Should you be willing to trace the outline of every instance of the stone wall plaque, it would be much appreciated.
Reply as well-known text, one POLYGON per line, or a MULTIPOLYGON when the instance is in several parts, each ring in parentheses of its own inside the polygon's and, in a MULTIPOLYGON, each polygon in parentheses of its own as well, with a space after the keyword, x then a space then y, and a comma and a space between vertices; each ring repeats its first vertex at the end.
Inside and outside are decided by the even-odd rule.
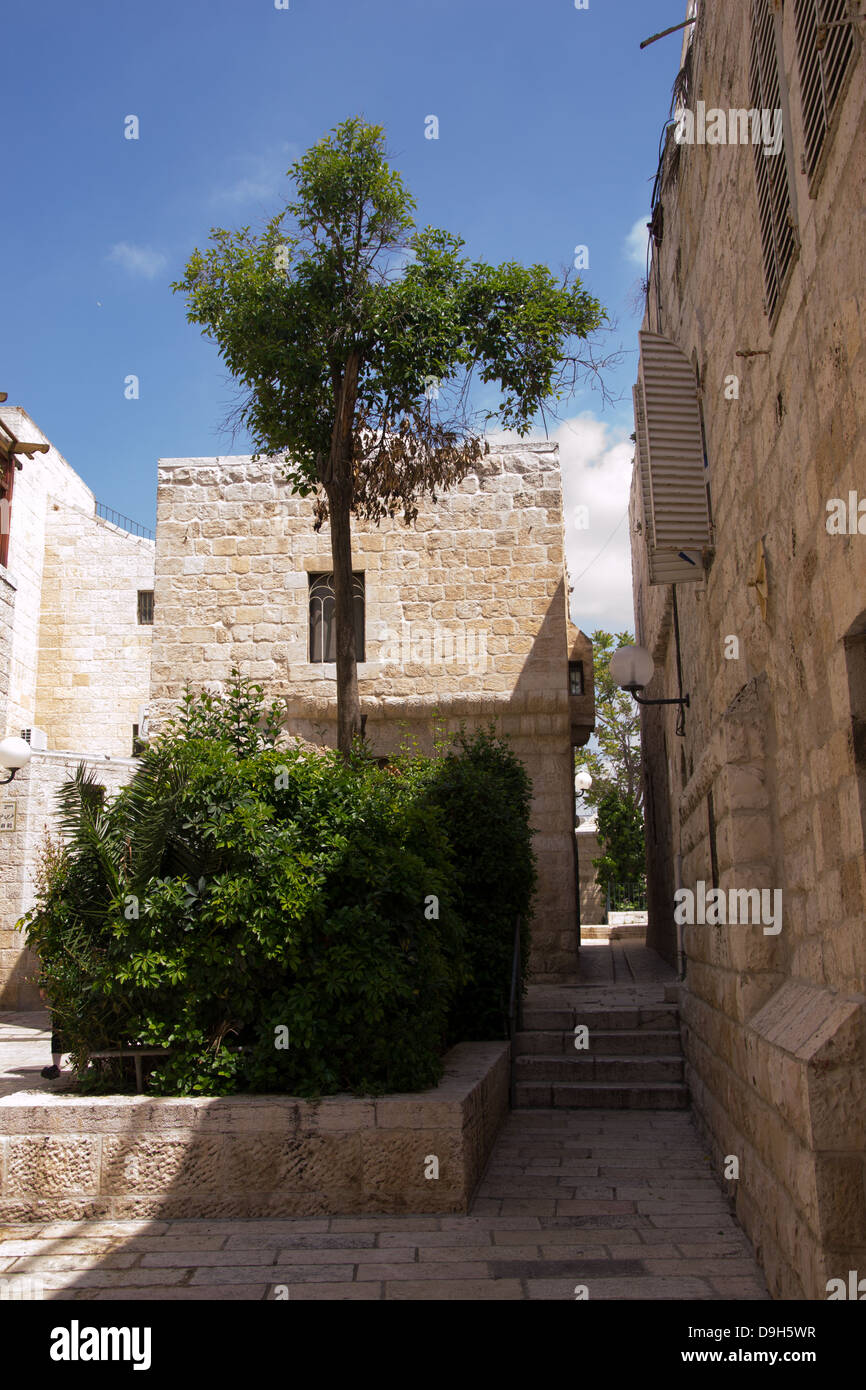
POLYGON ((17 801, 0 802, 0 832, 14 832, 16 828, 17 801))

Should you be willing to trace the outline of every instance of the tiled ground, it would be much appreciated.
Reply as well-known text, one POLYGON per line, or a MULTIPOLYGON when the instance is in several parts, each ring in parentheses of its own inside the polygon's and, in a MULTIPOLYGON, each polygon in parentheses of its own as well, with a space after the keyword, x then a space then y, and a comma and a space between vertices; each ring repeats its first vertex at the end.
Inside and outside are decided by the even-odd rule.
POLYGON ((0 1096, 9 1095, 22 1090, 55 1090, 65 1084, 63 1077, 54 1082, 40 1077, 41 1069, 51 1064, 49 1017, 47 1011, 13 1012, 0 1012, 0 1096))
MULTIPOLYGON (((0 1280, 39 1279, 48 1299, 297 1299, 574 1300, 579 1285, 595 1300, 768 1299, 761 1272, 718 1184, 688 1111, 530 1110, 513 1112, 504 1126, 470 1216, 329 1218, 244 1221, 49 1222, 40 1226, 0 1225, 0 1280)), ((535 1008, 580 989, 584 1003, 661 999, 673 973, 644 947, 599 943, 581 949, 581 978, 572 987, 533 987, 535 1008)), ((65 1082, 42 1082, 38 1070, 50 1060, 44 1015, 6 1015, 0 1021, 0 1095, 36 1086, 58 1090, 65 1082)))
POLYGON ((688 1112, 513 1112, 499 1137, 489 1169, 470 1216, 330 1218, 247 1221, 53 1222, 40 1226, 0 1226, 0 1278, 40 1278, 46 1298, 85 1300, 124 1299, 265 1299, 288 1295, 289 1299, 574 1299, 576 1285, 585 1285, 590 1299, 760 1299, 769 1297, 751 1250, 712 1175, 688 1112))

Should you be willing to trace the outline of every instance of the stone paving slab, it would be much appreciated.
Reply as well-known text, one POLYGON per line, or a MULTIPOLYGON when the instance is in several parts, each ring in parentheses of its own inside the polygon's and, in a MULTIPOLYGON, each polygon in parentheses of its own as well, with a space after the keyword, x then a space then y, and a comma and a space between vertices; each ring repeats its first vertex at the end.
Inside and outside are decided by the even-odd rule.
POLYGON ((713 1175, 688 1113, 516 1112, 509 1115, 469 1215, 336 1217, 230 1220, 49 1221, 32 1225, 7 1221, 0 1228, 0 1266, 4 1278, 42 1278, 47 1299, 76 1301, 151 1300, 272 1301, 281 1285, 290 1300, 548 1300, 575 1300, 575 1289, 586 1285, 590 1300, 767 1300, 766 1287, 750 1247, 713 1175), (618 1167, 613 1161, 628 1151, 635 1159, 618 1167), (588 1174, 586 1168, 608 1172, 606 1182, 588 1174))
MULTIPOLYGON (((127 1300, 260 1301, 278 1298, 280 1285, 292 1300, 574 1301, 576 1287, 586 1285, 591 1300, 767 1300, 766 1286, 747 1239, 733 1215, 688 1112, 579 1110, 513 1111, 502 1130, 469 1215, 296 1217, 253 1220, 229 1219, 53 1220, 0 1224, 0 1271, 5 1279, 41 1279, 47 1299, 82 1302, 127 1300)), ((534 1008, 571 1009, 589 1004, 635 1009, 662 1003, 674 973, 641 945, 596 942, 581 949, 581 975, 566 986, 531 986, 529 999, 534 1008)), ((37 1073, 50 1060, 46 1014, 0 1015, 0 1092, 62 1089, 65 1081, 44 1081, 37 1073)))
POLYGON ((20 1012, 3 1012, 0 1016, 0 1097, 24 1091, 56 1092, 71 1087, 72 1074, 67 1071, 54 1081, 41 1077, 41 1069, 52 1064, 50 1022, 47 1010, 20 1012))

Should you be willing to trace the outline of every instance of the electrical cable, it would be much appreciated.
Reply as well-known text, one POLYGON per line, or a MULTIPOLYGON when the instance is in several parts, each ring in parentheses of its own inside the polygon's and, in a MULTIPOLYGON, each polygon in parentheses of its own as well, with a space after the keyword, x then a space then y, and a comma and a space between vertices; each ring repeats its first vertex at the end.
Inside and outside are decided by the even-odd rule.
POLYGON ((572 586, 575 586, 594 564, 604 551, 622 524, 628 514, 628 506, 612 532, 600 549, 581 573, 571 580, 572 586))

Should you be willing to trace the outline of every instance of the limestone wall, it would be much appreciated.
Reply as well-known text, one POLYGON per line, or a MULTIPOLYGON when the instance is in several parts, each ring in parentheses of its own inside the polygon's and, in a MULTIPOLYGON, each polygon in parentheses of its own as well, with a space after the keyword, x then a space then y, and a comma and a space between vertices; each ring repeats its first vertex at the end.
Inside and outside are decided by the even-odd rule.
POLYGON ((50 501, 46 521, 35 723, 49 733, 49 748, 80 749, 121 757, 132 755, 133 725, 139 723, 139 708, 148 701, 152 626, 138 623, 137 591, 153 589, 154 541, 131 535, 102 519, 55 501, 50 501))
MULTIPOLYGON (((94 495, 52 444, 47 453, 24 459, 16 475, 11 509, 8 568, 0 574, 0 736, 34 726, 44 729, 52 749, 79 749, 122 757, 132 752, 132 727, 149 692, 149 657, 152 628, 137 622, 137 590, 153 588, 153 541, 131 535, 96 516, 94 495)), ((21 441, 50 443, 23 409, 3 406, 0 415, 21 441)))
POLYGON ((12 633, 16 590, 4 567, 0 567, 0 737, 5 736, 9 685, 9 671, 11 660, 12 633))
POLYGON ((592 860, 600 855, 600 846, 596 829, 579 827, 575 834, 578 855, 580 896, 580 914, 581 926, 599 925, 605 921, 606 901, 605 894, 598 883, 592 860))
MULTIPOLYGON (((83 758, 101 767, 107 787, 113 790, 130 776, 133 728, 149 695, 149 664, 152 627, 138 624, 137 592, 153 587, 153 542, 132 536, 96 516, 94 495, 52 445, 47 452, 24 460, 16 472, 10 520, 8 568, 0 571, 0 737, 34 727, 44 730, 50 750, 77 750, 67 753, 34 753, 31 765, 0 791, 0 809, 16 806, 15 830, 0 830, 0 1007, 20 1008, 39 1003, 34 981, 36 962, 25 951, 15 923, 32 904, 34 873, 45 828, 54 822, 54 792, 83 758)), ((23 409, 5 407, 0 414, 20 441, 49 442, 23 409)))
MULTIPOLYGON (((55 796, 61 784, 70 779, 82 758, 72 753, 34 752, 30 763, 10 784, 0 787, 0 812, 15 804, 16 830, 0 832, 0 855, 2 859, 0 878, 0 1009, 23 1009, 41 1006, 36 984, 38 961, 25 947, 23 933, 15 929, 15 924, 34 903, 34 880, 46 831, 56 834, 55 796)), ((110 795, 129 779, 136 764, 129 758, 113 759, 86 757, 86 765, 96 773, 110 795)))
MULTIPOLYGON (((575 900, 572 835, 573 801, 561 486, 556 445, 530 444, 494 450, 460 486, 421 507, 416 525, 407 529, 398 519, 376 526, 353 523, 353 568, 363 573, 366 593, 366 660, 359 665, 359 684, 367 734, 376 750, 387 754, 408 736, 429 750, 435 713, 447 729, 496 721, 513 740, 533 779, 535 842, 541 876, 532 965, 537 973, 552 975, 574 968, 575 900)), ((329 529, 313 531, 311 502, 292 496, 274 461, 230 458, 161 460, 159 474, 151 710, 155 723, 179 697, 185 678, 198 685, 225 680, 233 665, 263 682, 269 695, 286 701, 288 728, 307 737, 333 742, 335 731, 335 666, 309 662, 309 574, 331 572, 329 529)))
MULTIPOLYGON (((766 318, 751 146, 683 146, 678 173, 663 194, 664 222, 645 327, 673 339, 700 370, 716 550, 704 583, 676 587, 684 688, 691 697, 684 740, 675 735, 673 709, 645 711, 651 933, 669 951, 675 939, 672 896, 680 860, 684 886, 782 889, 782 932, 765 935, 762 925, 685 926, 687 972, 683 1006, 689 1086, 721 1172, 726 1155, 739 1157, 740 1177, 728 1185, 777 1296, 825 1298, 826 1280, 866 1266, 866 1211, 863 1132, 866 855, 863 818, 865 687, 858 664, 866 622, 866 537, 827 533, 827 502, 863 488, 866 475, 866 378, 862 244, 866 198, 866 82, 862 50, 828 146, 823 176, 810 189, 800 167, 803 136, 792 5, 783 7, 782 30, 790 108, 799 253, 774 322, 766 318), (764 546, 769 591, 765 618, 754 586, 759 542, 764 546)), ((699 34, 698 86, 691 97, 722 108, 742 106, 748 89, 749 6, 706 9, 699 34)), ((657 658, 657 675, 647 695, 671 695, 677 691, 671 590, 648 586, 645 547, 632 528, 638 636, 657 658)))
POLYGON ((0 1220, 189 1218, 302 1216, 316 1214, 467 1212, 509 1105, 509 1045, 479 1042, 459 1044, 446 1055, 443 1081, 428 1091, 373 1099, 336 1096, 313 1102, 286 1096, 163 1099, 144 1096, 85 1098, 20 1093, 0 1099, 0 1220), (438 1176, 432 1176, 431 1156, 438 1160, 438 1176))
MULTIPOLYGON (((17 733, 35 723, 35 715, 42 583, 49 498, 93 515, 95 504, 94 495, 52 445, 48 452, 22 461, 22 468, 16 471, 10 519, 8 573, 15 586, 15 612, 9 664, 9 688, 5 730, 17 733)), ((0 415, 19 440, 30 442, 50 443, 24 410, 14 407, 0 407, 0 415)))

